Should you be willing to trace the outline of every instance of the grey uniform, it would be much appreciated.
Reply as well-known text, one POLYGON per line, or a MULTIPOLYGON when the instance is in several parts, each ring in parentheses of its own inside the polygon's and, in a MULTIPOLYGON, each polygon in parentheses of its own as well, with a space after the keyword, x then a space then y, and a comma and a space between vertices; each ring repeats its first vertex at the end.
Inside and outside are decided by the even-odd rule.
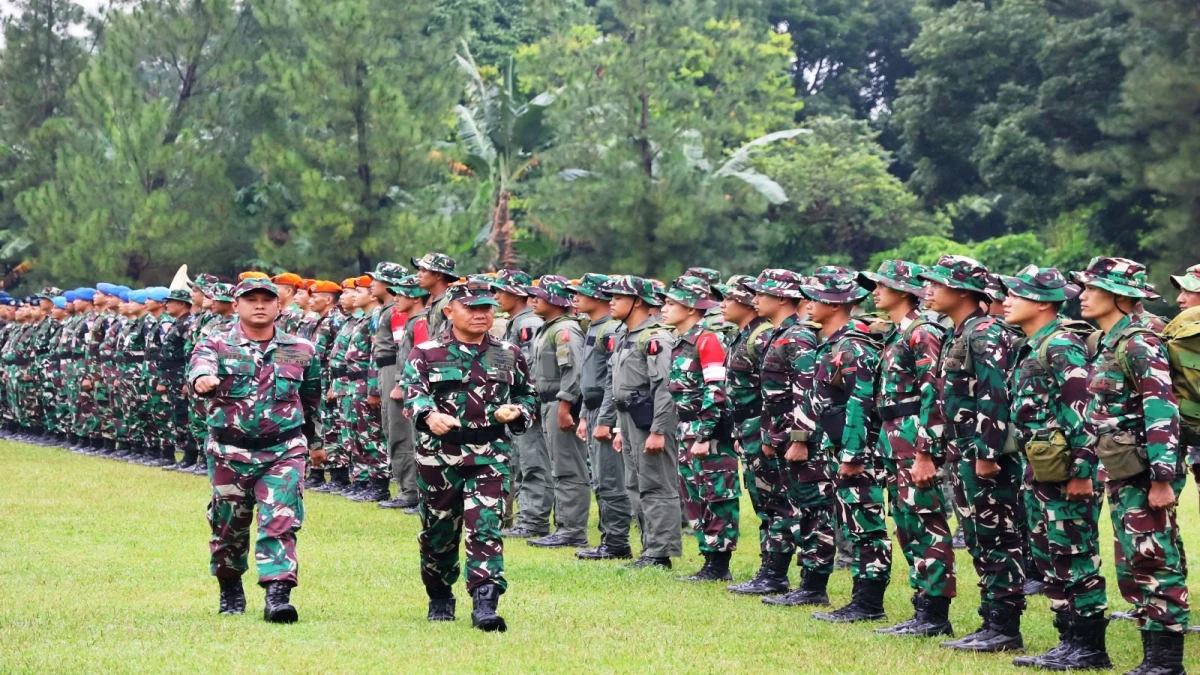
POLYGON ((449 322, 445 315, 443 310, 449 305, 449 296, 448 292, 444 292, 436 298, 431 298, 427 306, 428 312, 428 336, 430 340, 437 339, 444 330, 448 330, 449 322))
POLYGON ((403 401, 392 400, 391 393, 396 384, 398 373, 398 360, 406 357, 412 346, 411 340, 403 351, 404 335, 403 329, 394 333, 392 329, 392 316, 396 305, 392 302, 382 306, 372 348, 373 356, 378 368, 379 389, 381 396, 381 425, 385 438, 393 482, 397 485, 401 500, 415 502, 417 496, 412 423, 403 415, 403 401))
POLYGON ((601 543, 615 549, 628 548, 629 531, 633 513, 625 482, 624 456, 613 449, 612 443, 596 440, 592 434, 598 426, 618 427, 617 413, 612 393, 612 382, 609 361, 611 355, 624 338, 624 325, 608 315, 590 324, 586 335, 584 360, 580 375, 584 414, 586 422, 592 485, 595 491, 599 515, 599 527, 602 537, 601 543))
POLYGON ((577 321, 569 315, 563 315, 543 324, 538 330, 532 349, 534 357, 530 362, 540 403, 541 427, 550 458, 553 478, 556 530, 563 538, 586 539, 590 500, 586 444, 577 438, 574 428, 565 431, 559 428, 557 418, 559 401, 567 401, 576 411, 581 400, 580 373, 584 357, 584 336, 577 321))
POLYGON ((651 317, 629 331, 610 360, 612 395, 617 408, 625 465, 625 479, 628 495, 642 534, 642 555, 648 557, 677 557, 682 555, 681 517, 682 513, 679 491, 678 455, 675 451, 676 408, 668 389, 671 364, 673 339, 668 328, 651 317), (652 402, 654 416, 648 429, 638 428, 629 407, 635 400, 648 398, 652 402), (665 451, 655 455, 645 454, 645 444, 650 433, 659 433, 665 438, 665 451))
MULTIPOLYGON (((554 504, 550 458, 544 435, 537 433, 525 433, 512 438, 516 449, 513 485, 512 491, 516 496, 518 508, 515 525, 538 534, 547 534, 549 530, 549 520, 554 504)), ((532 352, 533 337, 544 321, 533 312, 532 307, 526 307, 509 318, 504 341, 517 345, 528 363, 533 363, 532 352)))

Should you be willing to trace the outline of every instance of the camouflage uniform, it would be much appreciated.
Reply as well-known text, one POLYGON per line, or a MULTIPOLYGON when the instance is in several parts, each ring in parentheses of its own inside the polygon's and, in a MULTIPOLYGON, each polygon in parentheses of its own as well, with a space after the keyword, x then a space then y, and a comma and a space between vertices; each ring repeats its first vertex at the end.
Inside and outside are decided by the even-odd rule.
POLYGON ((349 348, 355 328, 363 319, 364 312, 356 311, 341 322, 328 353, 329 379, 325 384, 333 395, 332 414, 328 419, 330 423, 325 429, 326 468, 339 470, 344 469, 348 472, 351 465, 351 452, 349 447, 345 445, 348 439, 348 432, 344 429, 349 422, 345 414, 348 404, 342 401, 343 393, 354 390, 347 377, 346 362, 346 353, 349 348))
MULTIPOLYGON (((190 425, 188 398, 184 391, 187 361, 190 355, 188 347, 195 317, 189 312, 160 325, 160 333, 156 380, 166 388, 164 394, 168 416, 163 453, 173 454, 175 447, 179 447, 184 453, 182 464, 189 466, 197 461, 199 451, 197 440, 193 435, 190 425)), ((170 299, 191 304, 191 299, 189 291, 171 291, 170 299)))
MULTIPOLYGON (((79 383, 92 376, 89 362, 94 353, 93 330, 101 315, 94 310, 79 315, 70 335, 70 356, 68 378, 72 387, 72 394, 75 398, 73 427, 76 434, 87 441, 89 446, 96 450, 100 448, 100 433, 97 403, 95 397, 96 390, 94 385, 88 389, 84 389, 79 383)), ((94 300, 94 290, 88 300, 94 300)))
MULTIPOLYGON (((402 337, 405 317, 395 312, 395 301, 391 300, 379 308, 371 345, 371 357, 378 371, 377 387, 370 394, 378 396, 380 400, 378 409, 383 445, 382 449, 388 462, 388 474, 390 478, 398 467, 407 476, 412 493, 408 496, 415 501, 415 465, 410 462, 407 466, 397 466, 398 447, 411 437, 411 425, 403 416, 402 402, 393 400, 390 395, 395 386, 399 372, 398 362, 399 358, 398 343, 402 337)), ((368 274, 372 279, 388 286, 389 291, 407 275, 408 270, 399 264, 388 262, 380 262, 374 271, 368 274)), ((379 494, 390 498, 390 492, 386 488, 379 494)), ((399 483, 401 476, 394 476, 399 483)))
MULTIPOLYGON (((428 309, 422 309, 406 317, 399 335, 395 340, 394 351, 399 364, 391 388, 381 383, 380 393, 384 398, 384 405, 388 406, 388 434, 389 454, 392 477, 398 488, 395 502, 387 506, 406 507, 417 503, 417 492, 415 456, 415 428, 412 422, 404 413, 403 400, 393 400, 390 394, 403 371, 403 363, 414 346, 428 341, 428 309)), ((412 298, 427 298, 429 294, 418 286, 414 275, 402 276, 391 289, 396 294, 412 298)))
MULTIPOLYGON (((307 446, 302 427, 315 413, 320 393, 319 365, 311 342, 279 331, 266 345, 247 337, 238 323, 231 330, 215 334, 199 343, 191 357, 187 377, 194 393, 207 399, 208 473, 213 489, 207 517, 213 534, 210 541, 212 575, 225 578, 240 577, 248 568, 250 527, 255 504, 259 508, 255 554, 260 586, 279 581, 293 587, 297 582, 296 534, 301 528, 304 516, 303 483, 307 446), (213 375, 221 380, 217 388, 205 396, 194 390, 198 378, 213 375)), ((245 280, 238 285, 235 294, 274 288, 268 280, 245 280)))
MULTIPOLYGON (((130 446, 134 454, 143 457, 147 449, 145 445, 146 420, 144 415, 148 406, 149 394, 144 374, 146 339, 146 326, 151 317, 147 314, 140 317, 129 319, 122 328, 118 340, 118 359, 117 368, 120 378, 115 385, 120 394, 120 407, 117 411, 120 422, 119 437, 130 446)), ((131 295, 131 302, 139 291, 134 291, 131 295)))
POLYGON ((349 335, 342 356, 342 375, 334 381, 334 391, 340 401, 340 415, 343 420, 341 446, 349 455, 351 470, 350 482, 360 484, 377 483, 385 487, 390 483, 390 472, 383 442, 380 410, 367 404, 367 396, 379 394, 378 371, 372 358, 371 346, 380 311, 376 309, 350 319, 343 330, 349 335))
MULTIPOLYGON (((467 585, 471 592, 490 584, 506 591, 501 530, 503 499, 508 487, 511 446, 508 433, 524 433, 533 423, 537 404, 526 361, 517 347, 486 334, 480 344, 463 343, 448 330, 444 335, 416 346, 407 360, 401 382, 406 395, 406 407, 418 430, 417 451, 419 506, 422 528, 419 538, 422 579, 430 598, 451 598, 451 588, 460 575, 459 542, 465 534, 467 585), (461 426, 442 436, 432 435, 425 420, 434 411, 456 418, 461 426), (498 423, 493 415, 505 403, 517 406, 521 416, 507 424, 498 423)), ((452 298, 470 306, 495 304, 484 288, 465 284, 452 289, 452 298)))

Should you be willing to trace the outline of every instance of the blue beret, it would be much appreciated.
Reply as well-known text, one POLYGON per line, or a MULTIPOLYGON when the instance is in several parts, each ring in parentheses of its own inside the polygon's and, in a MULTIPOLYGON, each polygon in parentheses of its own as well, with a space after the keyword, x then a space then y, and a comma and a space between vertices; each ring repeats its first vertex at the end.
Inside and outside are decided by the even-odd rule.
POLYGON ((128 301, 133 303, 144 304, 148 298, 148 291, 144 289, 130 291, 127 295, 128 301))
POLYGON ((68 290, 63 293, 64 305, 66 301, 67 302, 74 302, 77 298, 76 292, 72 290, 68 290))
POLYGON ((130 294, 132 291, 128 289, 117 289, 116 295, 120 298, 122 302, 128 302, 130 298, 130 294))
POLYGON ((10 294, 5 291, 0 290, 0 298, 10 298, 11 296, 10 294))
POLYGON ((117 295, 118 291, 118 287, 112 283, 100 282, 95 285, 96 290, 107 295, 117 295))
POLYGON ((52 302, 54 306, 60 309, 65 309, 68 300, 66 295, 52 298, 52 302))
POLYGON ((162 287, 152 287, 145 289, 147 299, 156 301, 160 303, 165 302, 169 294, 169 289, 162 287))
POLYGON ((74 291, 76 298, 90 302, 94 301, 95 296, 97 292, 96 289, 88 288, 79 288, 74 291))

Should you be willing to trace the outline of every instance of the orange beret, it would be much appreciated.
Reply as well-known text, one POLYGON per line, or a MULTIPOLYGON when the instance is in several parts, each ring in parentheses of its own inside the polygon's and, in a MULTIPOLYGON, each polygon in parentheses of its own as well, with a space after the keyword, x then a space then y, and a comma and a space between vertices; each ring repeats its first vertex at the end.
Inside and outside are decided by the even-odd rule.
POLYGON ((314 280, 309 289, 310 293, 340 293, 343 287, 336 282, 324 280, 314 280))
POLYGON ((367 275, 363 275, 354 279, 354 280, 358 288, 367 288, 371 287, 372 283, 372 278, 367 275))
POLYGON ((251 278, 269 278, 269 276, 263 272, 253 271, 246 271, 239 274, 238 277, 238 282, 251 278))
POLYGON ((301 286, 300 287, 312 293, 312 288, 316 283, 316 279, 306 279, 302 279, 301 286))
POLYGON ((272 282, 278 285, 285 285, 295 287, 301 287, 303 279, 298 275, 289 272, 277 275, 271 278, 272 282))
POLYGON ((341 282, 341 287, 344 289, 348 289, 355 288, 356 286, 357 279, 353 277, 345 279, 341 282))

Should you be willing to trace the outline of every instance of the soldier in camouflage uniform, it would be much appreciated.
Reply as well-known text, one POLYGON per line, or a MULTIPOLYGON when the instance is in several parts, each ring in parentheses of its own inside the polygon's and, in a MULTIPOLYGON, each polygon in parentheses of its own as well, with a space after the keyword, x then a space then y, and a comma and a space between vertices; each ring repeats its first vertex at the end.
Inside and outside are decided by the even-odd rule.
MULTIPOLYGON (((367 393, 369 406, 378 410, 384 443, 383 448, 389 463, 389 477, 400 478, 393 475, 397 448, 410 434, 410 428, 402 413, 402 402, 391 399, 390 394, 396 385, 399 369, 398 343, 402 338, 406 316, 397 309, 397 302, 392 287, 399 283, 409 272, 406 268, 396 263, 380 262, 374 271, 368 274, 372 280, 370 292, 380 303, 372 341, 372 357, 378 372, 377 388, 367 393)), ((413 491, 405 508, 415 507, 415 465, 409 473, 413 491)), ((377 501, 381 505, 391 502, 390 489, 385 489, 384 499, 377 501)))
POLYGON ((165 398, 168 415, 164 447, 173 457, 176 446, 182 450, 183 456, 180 462, 163 466, 164 470, 185 470, 195 466, 199 457, 199 448, 190 426, 189 401, 185 392, 187 362, 190 354, 188 349, 194 318, 191 312, 193 303, 192 293, 186 288, 170 289, 165 304, 165 320, 160 322, 158 361, 156 365, 156 393, 165 398))
POLYGON ((360 312, 355 308, 358 278, 353 277, 343 280, 341 287, 342 291, 339 297, 339 308, 344 318, 334 336, 328 351, 329 378, 322 381, 326 391, 325 398, 331 410, 330 417, 322 417, 324 436, 325 461, 321 464, 328 469, 331 477, 328 493, 341 495, 361 488, 350 480, 351 457, 349 448, 344 445, 347 439, 345 409, 341 394, 352 388, 347 378, 346 363, 346 352, 349 347, 354 328, 361 319, 360 312))
POLYGON ((640 557, 628 566, 633 569, 654 567, 671 569, 671 558, 682 555, 681 522, 682 516, 678 485, 679 469, 674 437, 678 425, 674 402, 668 389, 671 366, 670 346, 673 342, 668 327, 656 320, 650 310, 661 305, 650 282, 638 277, 612 277, 605 290, 612 298, 610 306, 613 317, 625 324, 625 337, 610 358, 611 391, 618 414, 618 432, 613 441, 614 447, 624 455, 626 489, 641 533, 642 547, 640 557))
POLYGON ((925 268, 901 260, 887 260, 876 273, 863 272, 859 277, 861 285, 872 290, 876 307, 888 313, 893 327, 883 340, 876 391, 877 408, 882 430, 877 450, 891 479, 887 486, 898 540, 910 568, 909 584, 912 589, 913 618, 875 632, 887 634, 928 637, 954 634, 947 612, 956 593, 955 561, 938 469, 945 461, 940 437, 943 425, 939 407, 940 387, 937 375, 945 329, 921 317, 918 308, 924 292, 917 275, 925 268))
POLYGON ((595 492, 599 515, 600 545, 595 548, 576 551, 576 557, 587 560, 626 559, 632 557, 629 535, 633 512, 625 482, 625 457, 612 447, 612 431, 617 425, 617 413, 611 387, 610 357, 624 337, 624 326, 611 315, 610 297, 604 289, 612 279, 605 275, 588 273, 572 285, 576 309, 588 319, 580 384, 584 412, 578 426, 578 435, 588 443, 592 483, 595 492))
POLYGON ((1171 383, 1167 353, 1161 338, 1131 316, 1135 301, 1157 298, 1142 265, 1129 259, 1094 257, 1087 270, 1073 274, 1074 280, 1086 287, 1081 300, 1081 316, 1095 321, 1104 332, 1091 365, 1086 420, 1104 470, 1114 534, 1118 586, 1123 597, 1135 606, 1133 612, 1141 630, 1144 658, 1136 673, 1183 673, 1183 637, 1190 621, 1185 557, 1176 519, 1177 500, 1185 485, 1184 459, 1179 440, 1179 410, 1171 383))
POLYGON ((1025 608, 1021 513, 1020 505, 1023 470, 1020 453, 1007 443, 1010 409, 1007 379, 1015 335, 996 317, 984 312, 989 274, 979 262, 964 256, 942 256, 938 263, 919 276, 927 281, 926 294, 931 308, 952 318, 956 328, 944 343, 939 367, 942 380, 941 411, 949 460, 957 464, 956 504, 972 559, 980 579, 982 628, 962 638, 942 643, 946 647, 965 651, 992 652, 1024 649, 1019 620, 1025 608))
POLYGON ((165 311, 165 304, 170 290, 164 287, 152 287, 147 290, 147 295, 146 356, 142 371, 146 389, 147 403, 145 415, 146 421, 146 442, 149 449, 149 458, 142 462, 148 466, 167 466, 176 463, 176 447, 169 434, 172 406, 168 393, 158 389, 161 375, 159 369, 162 340, 174 319, 165 311))
MULTIPOLYGON (((310 288, 310 307, 320 318, 311 329, 316 356, 321 366, 322 392, 329 392, 332 386, 331 353, 345 318, 339 307, 343 287, 334 281, 318 280, 310 288)), ((310 448, 323 448, 324 463, 313 462, 305 484, 306 488, 321 492, 328 492, 335 488, 340 489, 348 484, 348 474, 342 477, 340 484, 335 485, 334 471, 338 468, 329 464, 328 458, 336 453, 339 442, 335 431, 337 414, 335 398, 323 396, 318 409, 317 426, 314 438, 310 438, 310 448)))
POLYGON ((308 451, 304 427, 310 431, 320 392, 319 366, 311 342, 276 330, 275 323, 280 307, 274 284, 264 279, 250 279, 240 282, 234 291, 238 320, 231 330, 212 335, 197 345, 190 361, 187 377, 194 394, 207 398, 208 441, 206 450, 212 497, 209 507, 211 572, 220 581, 220 614, 242 614, 246 604, 240 577, 247 571, 251 520, 258 507, 258 536, 255 554, 260 586, 266 589, 264 620, 279 623, 294 623, 299 615, 290 602, 290 591, 297 583, 296 535, 304 521, 303 480, 308 451))
POLYGON ((542 433, 551 463, 555 532, 547 536, 527 540, 528 545, 549 548, 565 547, 586 548, 590 494, 586 444, 575 435, 581 404, 580 373, 584 359, 584 336, 577 319, 569 313, 572 306, 569 280, 560 276, 546 275, 535 285, 525 289, 534 299, 534 311, 544 322, 536 331, 530 351, 532 357, 529 362, 540 405, 538 416, 542 433))
MULTIPOLYGON (((382 508, 398 508, 409 514, 417 514, 417 494, 415 452, 416 432, 412 422, 403 411, 404 393, 398 378, 388 394, 386 405, 393 406, 390 418, 396 438, 389 437, 389 452, 392 475, 398 489, 396 498, 378 504, 382 508)), ((428 341, 428 311, 425 303, 429 296, 428 292, 420 287, 414 274, 400 277, 390 289, 395 295, 395 311, 406 317, 395 347, 400 365, 398 375, 402 375, 404 361, 415 346, 428 341)))
POLYGON ((517 347, 490 336, 496 303, 489 284, 469 282, 451 288, 448 331, 413 348, 401 381, 406 394, 406 407, 418 430, 417 460, 422 528, 419 539, 422 579, 430 600, 427 618, 435 622, 455 619, 455 602, 452 589, 460 574, 458 547, 465 528, 467 585, 474 602, 472 625, 484 631, 505 631, 507 623, 497 613, 498 597, 506 591, 501 524, 504 497, 510 475, 510 433, 523 434, 534 422, 537 403, 527 363, 517 347))
MULTIPOLYGON (((514 498, 518 509, 514 526, 505 530, 504 537, 521 538, 543 537, 549 533, 550 518, 554 505, 553 479, 549 452, 544 435, 539 433, 526 433, 512 440, 516 453, 512 459, 513 485, 510 499, 514 498)), ((528 288, 532 285, 532 278, 522 270, 501 270, 492 283, 499 308, 509 316, 502 340, 518 347, 528 363, 534 363, 532 348, 535 335, 543 323, 530 304, 528 288)), ((513 511, 511 500, 506 507, 506 516, 510 519, 513 511)))
POLYGON ((88 340, 89 352, 85 361, 85 378, 81 383, 81 388, 90 392, 95 403, 96 431, 100 438, 103 449, 100 455, 111 456, 117 452, 113 394, 114 380, 108 379, 114 372, 114 359, 115 339, 110 338, 116 325, 124 319, 119 311, 121 287, 106 283, 98 283, 94 304, 99 313, 92 326, 88 340))
POLYGON ((428 253, 421 258, 412 258, 411 262, 417 270, 416 274, 420 287, 430 294, 428 319, 430 335, 435 338, 447 327, 445 311, 449 303, 449 297, 447 293, 449 286, 461 278, 457 273, 455 260, 446 254, 438 253, 428 253))
POLYGON ((1029 500, 1032 553, 1039 577, 1044 580, 1061 643, 1043 655, 1016 658, 1013 664, 1054 670, 1105 669, 1113 667, 1105 648, 1107 598, 1104 578, 1100 575, 1099 536, 1097 525, 1100 507, 1095 488, 1097 459, 1085 429, 1084 414, 1088 399, 1088 350, 1082 338, 1064 327, 1059 314, 1062 304, 1078 295, 1079 289, 1069 283, 1058 270, 1029 265, 1013 277, 1001 277, 1009 295, 1004 307, 1006 321, 1021 328, 1026 337, 1016 356, 1011 384, 1013 432, 1027 459, 1023 476, 1029 500))
POLYGON ((340 415, 343 422, 341 440, 342 449, 349 454, 351 470, 350 477, 352 488, 341 494, 355 501, 380 502, 390 497, 390 473, 384 444, 379 407, 371 403, 379 403, 378 371, 372 357, 372 344, 379 318, 379 304, 370 291, 372 279, 364 274, 356 279, 356 288, 347 292, 351 294, 354 314, 344 327, 343 334, 347 336, 344 350, 341 354, 342 372, 333 385, 340 403, 340 415))
POLYGON ((306 311, 297 303, 296 296, 304 280, 299 275, 289 272, 274 276, 271 279, 280 295, 281 310, 277 322, 277 327, 284 332, 295 335, 299 335, 306 318, 306 311))
POLYGON ((675 403, 679 420, 676 433, 680 492, 685 517, 696 535, 699 550, 706 562, 698 572, 681 580, 696 581, 730 581, 729 561, 739 536, 739 502, 741 491, 731 417, 726 409, 725 390, 725 353, 719 336, 703 325, 704 312, 716 305, 710 298, 712 291, 700 277, 682 276, 669 287, 662 313, 663 321, 674 328, 676 334, 668 388, 675 403))
POLYGON ((725 320, 720 308, 721 299, 716 290, 717 286, 721 285, 722 279, 720 272, 716 269, 704 267, 689 267, 682 276, 689 276, 699 278, 705 282, 711 290, 708 300, 714 305, 706 312, 702 320, 704 328, 717 334, 721 340, 723 347, 728 347, 738 332, 737 326, 725 320))
POLYGON ((70 352, 68 378, 71 388, 70 395, 75 399, 72 412, 74 416, 72 425, 79 440, 77 451, 84 454, 97 454, 104 449, 99 430, 99 421, 94 389, 82 387, 82 383, 90 376, 89 361, 93 353, 92 337, 94 327, 100 316, 94 303, 99 293, 93 288, 77 288, 75 292, 76 321, 69 336, 70 352))

